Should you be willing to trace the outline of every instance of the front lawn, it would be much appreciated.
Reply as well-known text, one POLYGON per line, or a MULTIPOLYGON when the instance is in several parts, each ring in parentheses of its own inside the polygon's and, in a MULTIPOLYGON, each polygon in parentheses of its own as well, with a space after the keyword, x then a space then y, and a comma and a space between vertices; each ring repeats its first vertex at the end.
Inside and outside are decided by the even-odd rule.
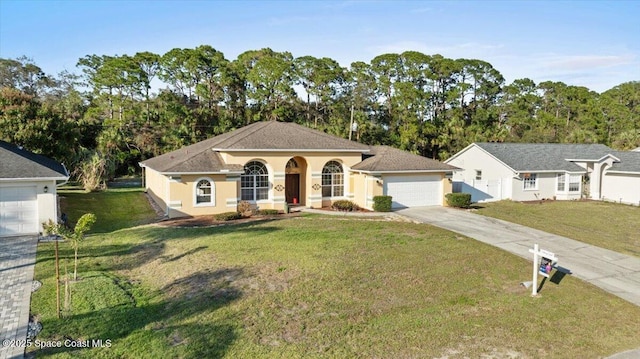
POLYGON ((96 214, 98 220, 89 233, 105 233, 120 229, 153 222, 156 216, 142 188, 118 188, 109 190, 102 192, 95 192, 89 193, 79 190, 61 190, 58 192, 61 202, 62 212, 67 214, 69 220, 73 225, 84 213, 92 213, 96 214))
POLYGON ((640 208, 638 207, 598 201, 547 201, 539 203, 524 203, 509 201, 494 202, 478 204, 478 213, 487 216, 492 217, 527 226, 626 254, 640 257, 640 208))
MULTIPOLYGON (((52 243, 39 244, 35 278, 43 282, 43 287, 33 295, 31 311, 45 326, 37 340, 110 340, 110 347, 88 349, 66 348, 38 350, 39 357, 169 358, 376 357, 394 358, 413 357, 534 357, 597 358, 640 346, 640 308, 568 275, 558 285, 547 282, 536 299, 518 283, 531 277, 530 262, 466 237, 426 225, 378 220, 304 216, 287 219, 208 228, 172 228, 145 226, 89 236, 80 251, 79 282, 71 284, 71 306, 64 319, 56 320, 52 243)), ((71 250, 63 243, 63 256, 70 256, 71 250)))

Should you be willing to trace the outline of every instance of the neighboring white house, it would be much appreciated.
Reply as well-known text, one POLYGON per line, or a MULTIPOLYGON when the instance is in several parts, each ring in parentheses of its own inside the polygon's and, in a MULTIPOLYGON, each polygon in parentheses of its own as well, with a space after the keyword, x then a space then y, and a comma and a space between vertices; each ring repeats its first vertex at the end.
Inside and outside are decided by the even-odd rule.
POLYGON ((604 175, 602 179, 601 190, 601 199, 605 200, 637 205, 640 205, 640 151, 619 151, 612 154, 621 161, 615 163, 610 167, 604 169, 604 175))
POLYGON ((517 143, 473 143, 444 162, 460 168, 453 176, 453 191, 471 193, 473 202, 495 201, 505 199, 521 201, 547 199, 568 200, 586 198, 612 200, 623 203, 640 204, 640 152, 617 152, 602 144, 539 144, 517 143))
POLYGON ((37 234, 42 231, 42 223, 50 220, 57 221, 58 214, 56 189, 58 185, 67 181, 69 177, 68 173, 63 165, 43 156, 38 155, 6 142, 0 140, 0 237, 37 234))

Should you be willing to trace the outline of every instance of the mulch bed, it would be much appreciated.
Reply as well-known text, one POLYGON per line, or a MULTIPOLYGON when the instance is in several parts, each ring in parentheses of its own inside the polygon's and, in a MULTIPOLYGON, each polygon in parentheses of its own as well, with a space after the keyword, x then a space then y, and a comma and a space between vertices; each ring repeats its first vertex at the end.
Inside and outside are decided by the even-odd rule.
MULTIPOLYGON (((333 208, 331 207, 323 207, 317 209, 327 211, 334 212, 344 212, 346 211, 341 211, 333 208)), ((374 211, 362 208, 358 208, 357 210, 351 212, 369 213, 374 213, 374 211)))
POLYGON ((263 216, 259 215, 235 220, 223 221, 216 220, 213 215, 208 215, 176 218, 163 220, 157 223, 158 226, 167 227, 206 227, 222 225, 239 224, 261 221, 268 220, 272 220, 296 217, 300 216, 299 212, 294 213, 263 216))

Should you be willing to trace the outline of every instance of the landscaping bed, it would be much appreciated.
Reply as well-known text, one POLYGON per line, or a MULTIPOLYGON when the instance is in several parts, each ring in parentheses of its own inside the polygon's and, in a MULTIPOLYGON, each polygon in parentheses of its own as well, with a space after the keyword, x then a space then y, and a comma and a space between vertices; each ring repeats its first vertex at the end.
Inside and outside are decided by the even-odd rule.
POLYGON ((206 227, 222 225, 251 223, 259 221, 281 219, 297 217, 302 214, 298 212, 293 213, 272 215, 255 215, 248 217, 226 221, 222 220, 216 220, 214 216, 210 215, 165 219, 157 222, 157 225, 161 227, 206 227))

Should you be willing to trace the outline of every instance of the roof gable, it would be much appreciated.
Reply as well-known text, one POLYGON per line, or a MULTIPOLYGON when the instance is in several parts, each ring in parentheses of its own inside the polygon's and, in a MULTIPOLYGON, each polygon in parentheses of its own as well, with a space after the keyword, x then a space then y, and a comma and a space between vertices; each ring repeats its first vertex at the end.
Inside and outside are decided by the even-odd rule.
POLYGON ((69 178, 66 168, 61 164, 47 157, 36 154, 4 141, 0 141, 0 179, 24 179, 31 178, 36 179, 41 178, 58 179, 65 180, 69 178))
POLYGON ((611 153, 621 161, 615 162, 610 169, 607 170, 610 172, 625 172, 640 173, 640 151, 617 151, 615 152, 611 153))
POLYGON ((452 171, 458 168, 432 159, 431 159, 387 146, 371 146, 368 155, 373 155, 365 159, 352 167, 351 170, 370 172, 396 172, 413 171, 417 172, 424 171, 452 171))

